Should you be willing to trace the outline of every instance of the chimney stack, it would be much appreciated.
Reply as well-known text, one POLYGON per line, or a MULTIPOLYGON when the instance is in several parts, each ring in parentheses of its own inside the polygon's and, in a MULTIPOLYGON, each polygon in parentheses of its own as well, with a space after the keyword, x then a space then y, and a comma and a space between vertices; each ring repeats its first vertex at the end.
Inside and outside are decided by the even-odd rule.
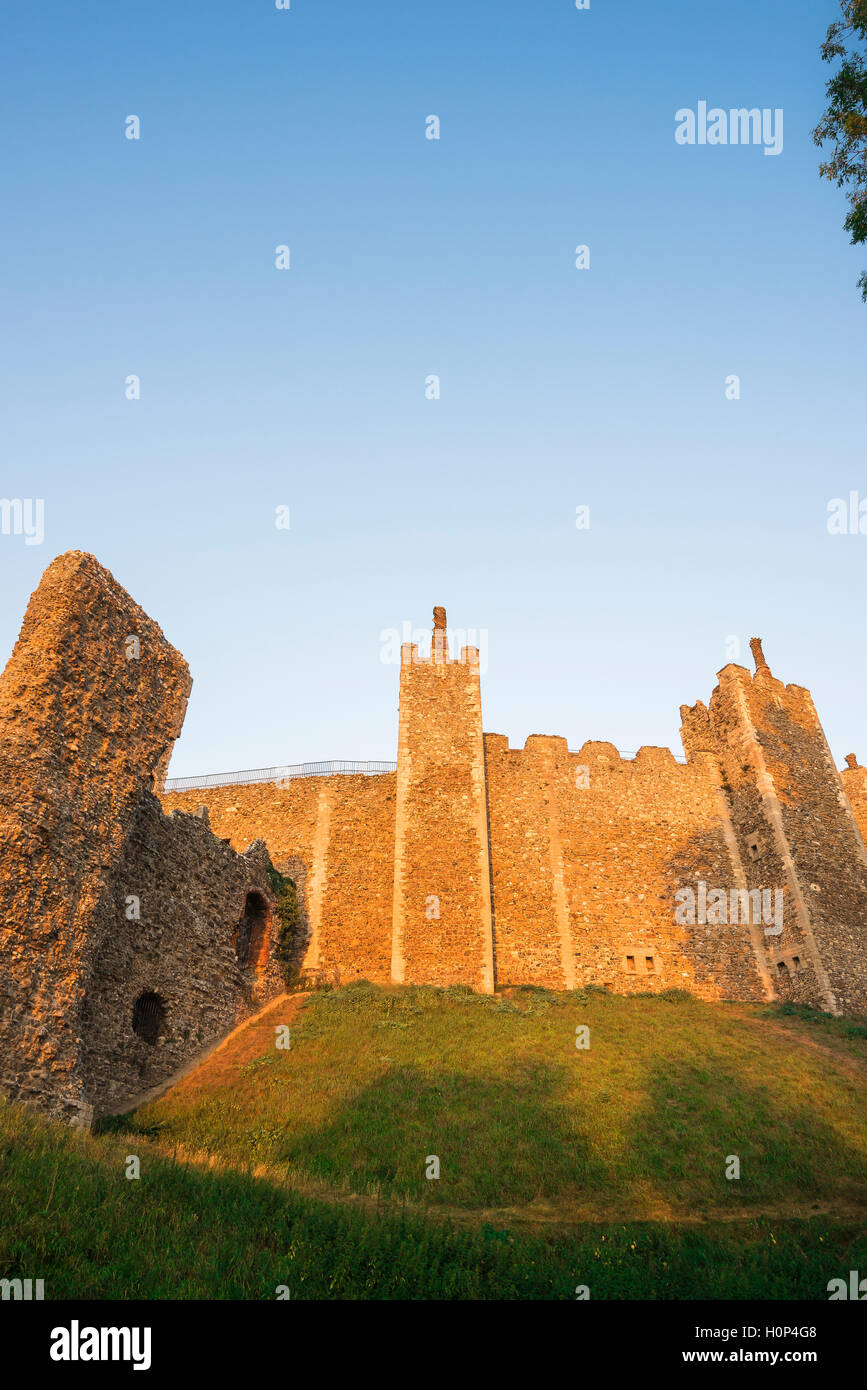
POLYGON ((446 611, 444 607, 435 606, 433 610, 433 618, 434 622, 431 653, 431 658, 434 663, 440 664, 449 661, 449 656, 446 626, 446 611))

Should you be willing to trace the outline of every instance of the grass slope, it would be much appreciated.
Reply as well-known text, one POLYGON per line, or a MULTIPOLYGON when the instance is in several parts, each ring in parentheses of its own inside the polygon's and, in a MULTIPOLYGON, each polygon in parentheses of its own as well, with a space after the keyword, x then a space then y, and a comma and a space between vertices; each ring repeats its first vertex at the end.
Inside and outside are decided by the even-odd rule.
POLYGON ((596 991, 563 996, 530 989, 488 999, 461 989, 380 989, 363 984, 276 1005, 159 1100, 92 1136, 75 1134, 14 1106, 0 1105, 0 1277, 45 1278, 47 1297, 273 1298, 281 1284, 296 1298, 574 1298, 576 1285, 587 1284, 591 1298, 827 1298, 827 1280, 867 1266, 863 1216, 867 1203, 867 1027, 801 1010, 706 1005, 683 995, 623 998, 596 991), (289 1021, 292 1047, 276 1049, 276 1026, 289 1021), (725 1180, 727 1156, 740 1157, 741 1180, 725 1180), (575 1048, 576 1027, 590 1026, 590 1049, 575 1048), (440 1179, 425 1179, 426 1159, 440 1157, 440 1179), (141 1178, 126 1179, 127 1157, 140 1157, 141 1178))
POLYGON ((491 998, 464 989, 378 988, 363 983, 312 997, 291 1025, 291 1049, 276 1048, 276 1025, 287 1012, 281 1003, 260 1021, 256 1045, 241 1056, 226 1048, 166 1096, 124 1121, 129 1130, 216 1157, 239 1169, 263 1164, 282 1180, 404 1201, 423 1207, 525 1210, 533 1206, 562 1218, 673 1217, 771 1210, 864 1209, 867 1197, 867 1030, 802 1012, 704 1004, 687 995, 622 997, 600 990, 568 995, 530 989, 491 998), (425 1178, 427 1155, 440 1158, 440 1179, 425 1178), (725 1179, 729 1155, 740 1159, 740 1180, 725 1179), (576 1048, 576 1028, 589 1026, 589 1049, 576 1048))

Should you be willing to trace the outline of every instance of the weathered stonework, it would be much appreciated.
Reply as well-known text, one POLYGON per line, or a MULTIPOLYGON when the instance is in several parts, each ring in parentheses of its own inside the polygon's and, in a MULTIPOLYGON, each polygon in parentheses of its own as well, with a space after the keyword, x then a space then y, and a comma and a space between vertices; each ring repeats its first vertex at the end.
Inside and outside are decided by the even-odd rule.
POLYGON ((52 1113, 82 1123, 156 1083, 242 1017, 256 995, 274 992, 275 976, 266 948, 256 967, 232 965, 232 944, 250 892, 259 894, 267 917, 272 903, 264 845, 243 857, 215 838, 201 818, 166 816, 153 792, 163 782, 174 740, 180 731, 191 683, 186 664, 153 622, 92 556, 73 551, 52 562, 31 599, 17 644, 0 680, 0 1084, 8 1095, 30 1099, 52 1113), (154 998, 156 1037, 147 1043, 132 1025, 138 997, 154 998))
POLYGON ((698 880, 728 885, 735 881, 712 761, 701 758, 684 767, 666 749, 642 748, 634 760, 623 760, 611 744, 587 742, 578 753, 569 753, 565 739, 530 737, 523 750, 511 750, 502 736, 487 736, 498 983, 538 983, 561 989, 580 984, 606 985, 623 992, 654 992, 676 986, 709 998, 763 998, 748 934, 736 930, 680 925, 675 920, 676 890, 698 880))
POLYGON ((834 762, 808 690, 773 678, 757 639, 753 639, 756 674, 734 664, 723 669, 707 710, 700 705, 684 710, 684 747, 704 746, 716 754, 726 787, 730 817, 750 888, 773 884, 781 886, 784 904, 782 933, 766 939, 768 966, 778 996, 836 1011, 867 1012, 867 854, 858 821, 834 762))
POLYGON ((430 660, 420 659, 416 645, 405 644, 402 651, 397 784, 391 974, 400 983, 469 984, 483 992, 494 991, 493 943, 487 813, 478 651, 464 647, 459 661, 450 662, 443 609, 436 609, 430 660))
POLYGON ((396 778, 394 773, 371 776, 334 775, 291 779, 279 784, 271 782, 213 787, 162 796, 164 807, 191 812, 205 801, 213 830, 239 848, 260 837, 266 842, 273 865, 296 882, 301 910, 301 933, 307 944, 305 971, 330 983, 346 983, 359 978, 378 980, 391 978, 396 778))
POLYGON ((682 707, 685 764, 665 749, 647 747, 625 760, 610 743, 590 742, 572 753, 563 738, 533 735, 517 750, 500 734, 483 735, 477 654, 469 648, 450 661, 443 609, 436 609, 429 659, 409 644, 402 651, 397 775, 294 779, 284 787, 259 784, 166 795, 166 805, 189 808, 206 799, 216 828, 238 847, 261 834, 278 866, 303 863, 307 873, 308 966, 327 978, 466 983, 481 991, 509 984, 535 984, 560 989, 595 983, 630 993, 685 988, 707 999, 793 999, 834 1011, 867 1009, 867 773, 855 763, 838 775, 807 691, 775 680, 755 639, 756 675, 737 665, 723 668, 709 706, 682 707), (688 888, 701 899, 715 890, 741 909, 739 918, 679 920, 677 894, 688 888), (762 889, 781 905, 782 924, 761 915, 762 889))
POLYGON ((52 562, 30 602, 18 642, 0 680, 0 1087, 77 1123, 122 1107, 165 1081, 283 987, 276 961, 272 865, 296 881, 301 909, 299 944, 306 972, 318 979, 470 985, 481 992, 516 983, 570 989, 591 983, 633 993, 683 987, 707 999, 793 999, 837 1012, 867 1010, 867 772, 851 754, 842 775, 836 770, 808 691, 776 680, 754 638, 755 675, 735 664, 724 668, 709 703, 681 707, 685 764, 665 749, 647 747, 625 760, 610 743, 588 741, 576 754, 560 737, 533 735, 517 750, 502 735, 483 735, 478 653, 471 647, 450 658, 444 610, 435 610, 430 657, 408 644, 402 651, 397 773, 370 776, 334 775, 158 795, 191 688, 187 666, 158 628, 93 557, 73 551, 52 562), (765 893, 775 916, 714 917, 720 903, 761 905, 765 893), (684 917, 683 894, 700 906, 684 917))
POLYGON ((270 859, 261 839, 240 855, 212 833, 202 819, 177 811, 166 816, 154 794, 144 792, 120 858, 112 872, 91 927, 94 946, 80 1020, 84 1092, 97 1111, 113 1111, 161 1082, 232 1029, 250 1010, 284 988, 272 953, 273 905, 267 874, 270 859), (137 1000, 148 994, 156 995, 165 1008, 165 1023, 153 1044, 137 1034, 131 1025, 137 1000), (140 916, 131 920, 126 915, 130 894, 136 899, 140 916), (242 921, 249 904, 249 920, 242 940, 242 921))
POLYGON ((847 754, 846 765, 841 771, 841 778, 846 796, 851 806, 862 839, 867 843, 867 769, 859 764, 855 754, 847 754))

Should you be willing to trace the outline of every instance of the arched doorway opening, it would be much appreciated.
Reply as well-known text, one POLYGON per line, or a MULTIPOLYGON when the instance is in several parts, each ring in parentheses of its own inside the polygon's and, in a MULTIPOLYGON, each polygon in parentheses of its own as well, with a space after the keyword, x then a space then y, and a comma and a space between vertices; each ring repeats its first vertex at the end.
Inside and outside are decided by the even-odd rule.
POLYGON ((132 1020, 133 1031, 149 1045, 155 1045, 159 1037, 167 1033, 167 1012, 165 1002, 160 995, 152 991, 145 991, 139 995, 134 1004, 132 1020))
POLYGON ((261 893, 251 890, 246 896, 244 912, 235 936, 235 946, 238 963, 241 969, 257 971, 263 968, 266 963, 270 920, 270 915, 267 902, 261 893))

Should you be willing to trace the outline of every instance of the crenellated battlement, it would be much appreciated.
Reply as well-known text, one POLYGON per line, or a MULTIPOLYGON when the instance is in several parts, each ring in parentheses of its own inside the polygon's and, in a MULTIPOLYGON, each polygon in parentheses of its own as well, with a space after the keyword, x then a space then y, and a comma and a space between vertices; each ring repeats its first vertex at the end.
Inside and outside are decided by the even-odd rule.
MULTIPOLYGON (((450 655, 445 610, 435 609, 429 657, 412 642, 402 647, 398 768, 394 794, 368 789, 368 815, 376 802, 378 832, 393 817, 393 854, 369 860, 369 870, 392 876, 366 882, 380 904, 391 901, 390 918, 374 927, 367 900, 360 893, 351 952, 339 945, 347 923, 331 922, 328 950, 339 974, 370 973, 371 953, 361 941, 390 939, 390 979, 464 982, 485 990, 503 983, 537 983, 570 988, 583 981, 621 989, 686 987, 708 998, 793 998, 834 1010, 867 1006, 864 947, 867 942, 867 863, 862 835, 867 826, 867 772, 853 756, 841 778, 833 764, 809 691, 773 675, 758 637, 750 641, 756 670, 732 662, 721 668, 709 700, 681 706, 683 758, 652 744, 626 755, 608 741, 589 739, 575 750, 562 735, 531 734, 516 748, 504 734, 483 734, 478 649, 463 647, 458 661, 450 655), (675 895, 686 891, 713 892, 731 902, 770 892, 783 906, 782 925, 714 923, 689 925, 675 920, 675 895)), ((366 856, 363 842, 335 843, 332 830, 326 860, 313 877, 327 883, 347 859, 366 856)), ((331 803, 345 803, 350 793, 333 790, 331 803)), ((260 822, 244 818, 245 835, 260 822)))
POLYGON ((734 662, 721 668, 709 700, 680 706, 683 759, 664 747, 647 745, 628 755, 606 740, 587 740, 575 750, 562 735, 532 734, 517 748, 503 734, 483 734, 476 650, 463 648, 460 662, 449 658, 444 609, 435 610, 430 658, 419 657, 415 643, 403 647, 391 921, 391 978, 465 981, 483 989, 504 982, 570 987, 582 981, 623 989, 685 987, 709 998, 792 998, 833 1010, 867 1007, 867 853, 867 772, 852 754, 842 775, 836 771, 808 689, 780 681, 770 670, 760 639, 751 639, 756 671, 734 662), (702 885, 731 901, 772 891, 783 904, 783 926, 750 922, 734 933, 731 924, 678 923, 673 908, 677 892, 702 885), (632 972, 637 940, 653 968, 632 972))

